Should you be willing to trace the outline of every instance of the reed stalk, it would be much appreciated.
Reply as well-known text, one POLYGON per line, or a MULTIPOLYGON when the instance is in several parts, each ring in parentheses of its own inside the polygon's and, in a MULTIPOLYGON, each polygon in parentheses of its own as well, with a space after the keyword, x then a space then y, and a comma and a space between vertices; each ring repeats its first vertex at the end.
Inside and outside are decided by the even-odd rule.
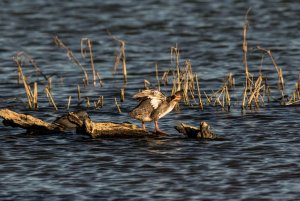
POLYGON ((260 100, 259 102, 260 92, 262 88, 263 90, 264 86, 261 86, 262 82, 262 76, 260 75, 256 81, 255 84, 254 89, 249 98, 248 101, 247 105, 248 107, 251 106, 252 101, 254 100, 255 105, 258 109, 259 105, 260 100))
POLYGON ((115 98, 114 101, 115 99, 115 104, 117 108, 118 112, 118 113, 122 113, 119 105, 117 101, 117 100, 116 96, 115 98))
POLYGON ((34 86, 33 99, 33 105, 34 109, 37 109, 38 107, 38 87, 37 82, 34 82, 34 86))
POLYGON ((50 92, 52 91, 52 78, 50 78, 52 77, 48 78, 48 84, 47 85, 50 92))
POLYGON ((249 13, 251 9, 250 7, 246 13, 244 20, 243 35, 243 62, 245 66, 245 72, 246 84, 248 89, 251 89, 249 81, 249 71, 247 59, 248 48, 247 45, 247 33, 249 25, 248 16, 249 13))
POLYGON ((80 85, 77 85, 77 93, 78 101, 78 105, 80 105, 81 101, 80 87, 80 85))
POLYGON ((124 102, 125 98, 125 89, 123 88, 121 88, 120 93, 120 101, 123 102, 124 102))
POLYGON ((94 59, 92 47, 92 41, 88 38, 82 38, 81 41, 81 54, 84 59, 86 55, 86 48, 88 48, 89 52, 90 60, 93 76, 93 83, 94 87, 96 86, 97 76, 95 69, 94 63, 94 59))
POLYGON ((103 81, 102 81, 100 73, 97 72, 97 76, 99 81, 100 87, 103 87, 103 81))
POLYGON ((89 97, 85 97, 86 103, 86 107, 89 108, 90 106, 90 102, 89 97))
POLYGON ((176 61, 175 65, 177 74, 177 90, 181 90, 180 72, 179 62, 179 58, 180 54, 179 50, 177 46, 177 45, 176 43, 176 47, 171 47, 171 59, 174 53, 175 55, 176 61))
POLYGON ((149 81, 145 79, 144 82, 144 89, 146 90, 150 88, 148 87, 151 83, 149 81))
POLYGON ((14 60, 22 61, 23 60, 27 60, 34 68, 37 74, 41 76, 46 80, 48 80, 48 77, 43 73, 39 67, 36 62, 28 53, 21 51, 22 52, 18 52, 14 58, 14 60))
POLYGON ((69 96, 68 99, 68 103, 67 108, 69 111, 70 107, 72 96, 69 96))
POLYGON ((58 109, 53 98, 52 94, 46 85, 45 90, 46 95, 48 98, 50 104, 51 102, 56 111, 58 110, 58 109))
POLYGON ((280 91, 282 97, 284 97, 284 84, 285 86, 282 70, 282 68, 279 68, 271 52, 271 50, 268 50, 264 48, 262 48, 259 46, 257 46, 257 49, 268 54, 269 58, 270 57, 274 67, 275 67, 275 68, 277 72, 278 78, 278 83, 277 81, 278 86, 278 90, 280 91))
POLYGON ((119 42, 119 55, 116 55, 116 59, 114 67, 116 73, 117 66, 119 65, 121 59, 122 62, 123 72, 124 85, 125 84, 127 83, 127 71, 126 62, 125 45, 125 41, 123 40, 121 40, 114 36, 108 31, 107 30, 108 35, 114 40, 118 42, 119 42))
POLYGON ((97 101, 98 102, 94 102, 94 105, 96 109, 102 108, 104 103, 104 97, 102 96, 100 96, 97 101))
POLYGON ((197 88, 199 102, 199 106, 202 111, 203 109, 203 105, 202 101, 200 88, 198 78, 196 73, 195 77, 197 88))
POLYGON ((156 78, 158 87, 158 91, 160 91, 160 84, 159 77, 158 73, 159 75, 158 70, 158 65, 156 62, 155 68, 156 74, 156 78))

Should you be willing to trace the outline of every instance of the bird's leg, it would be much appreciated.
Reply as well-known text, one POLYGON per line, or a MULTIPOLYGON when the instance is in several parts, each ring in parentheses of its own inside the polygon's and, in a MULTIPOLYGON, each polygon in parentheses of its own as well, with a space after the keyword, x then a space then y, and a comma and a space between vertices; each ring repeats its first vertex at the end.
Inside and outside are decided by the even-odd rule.
POLYGON ((145 124, 143 120, 142 122, 142 126, 143 130, 146 130, 145 124))
POLYGON ((168 134, 164 132, 159 129, 158 122, 157 120, 154 120, 155 126, 155 133, 156 133, 160 135, 166 135, 168 134))

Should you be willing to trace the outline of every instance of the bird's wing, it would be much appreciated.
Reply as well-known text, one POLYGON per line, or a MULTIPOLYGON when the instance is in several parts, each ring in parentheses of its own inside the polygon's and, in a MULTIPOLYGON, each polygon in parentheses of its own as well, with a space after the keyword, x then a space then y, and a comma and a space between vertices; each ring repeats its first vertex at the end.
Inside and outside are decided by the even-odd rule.
POLYGON ((154 109, 157 109, 160 104, 164 101, 166 100, 166 96, 162 93, 160 91, 154 90, 144 90, 134 95, 133 98, 139 100, 139 101, 143 100, 147 98, 151 99, 150 103, 154 109))

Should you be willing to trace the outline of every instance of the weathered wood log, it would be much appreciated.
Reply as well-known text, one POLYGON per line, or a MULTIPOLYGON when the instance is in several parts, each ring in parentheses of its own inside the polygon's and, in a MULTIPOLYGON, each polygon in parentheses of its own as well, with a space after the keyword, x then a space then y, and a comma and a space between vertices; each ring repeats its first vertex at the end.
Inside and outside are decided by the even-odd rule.
POLYGON ((27 132, 32 133, 37 133, 37 134, 41 133, 45 133, 62 132, 63 130, 58 126, 54 124, 49 123, 42 120, 29 115, 17 113, 8 109, 1 109, 0 112, 0 117, 4 119, 2 123, 6 126, 19 127, 27 130, 27 132))
POLYGON ((94 138, 101 137, 136 137, 157 136, 157 135, 146 131, 136 125, 128 123, 124 123, 102 122, 94 122, 88 117, 81 119, 74 113, 69 113, 68 118, 71 122, 77 125, 77 131, 81 133, 85 133, 89 135, 94 138))
POLYGON ((34 117, 30 115, 21 114, 7 109, 0 109, 0 117, 4 119, 3 122, 5 126, 19 127, 26 129, 28 133, 34 134, 38 134, 59 132, 63 133, 76 128, 77 132, 91 136, 92 138, 101 137, 134 137, 157 136, 154 134, 146 131, 133 124, 127 123, 98 122, 93 122, 86 113, 78 112, 70 113, 61 117, 57 119, 52 123, 49 123, 42 120, 34 117))
POLYGON ((201 122, 200 125, 200 127, 197 127, 189 125, 182 123, 176 126, 175 127, 175 128, 178 132, 183 134, 189 138, 193 138, 203 140, 225 140, 225 138, 221 137, 218 136, 211 131, 209 129, 210 125, 206 122, 201 122))

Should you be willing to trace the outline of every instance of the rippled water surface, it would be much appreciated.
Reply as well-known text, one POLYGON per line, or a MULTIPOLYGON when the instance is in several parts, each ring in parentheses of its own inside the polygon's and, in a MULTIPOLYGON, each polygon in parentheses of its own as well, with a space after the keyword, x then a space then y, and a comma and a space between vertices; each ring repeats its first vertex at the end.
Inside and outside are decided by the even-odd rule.
MULTIPOLYGON (((175 111, 160 120, 160 128, 171 135, 165 137, 134 139, 94 139, 76 133, 33 136, 25 134, 23 129, 0 126, 0 200, 184 200, 298 200, 300 195, 299 107, 283 107, 276 103, 266 103, 262 108, 241 113, 240 108, 244 75, 243 54, 242 50, 244 15, 251 6, 249 18, 250 28, 248 32, 249 60, 250 70, 256 77, 261 64, 261 53, 254 48, 260 46, 271 50, 278 66, 282 68, 285 80, 286 94, 292 95, 300 68, 300 41, 299 37, 300 17, 300 2, 278 0, 272 1, 190 1, 178 0, 154 1, 135 1, 131 0, 117 1, 76 0, 71 2, 38 0, 31 1, 18 0, 0 2, 0 76, 1 108, 9 108, 15 111, 30 114, 50 122, 67 111, 68 97, 72 96, 70 111, 86 109, 94 121, 107 121, 140 123, 129 118, 128 112, 137 103, 130 97, 144 86, 144 79, 148 80, 154 89, 156 85, 155 67, 157 63, 160 79, 165 71, 174 69, 175 63, 170 54, 170 47, 179 47, 181 66, 187 58, 191 61, 194 72, 198 74, 202 91, 210 94, 221 86, 225 76, 232 72, 236 80, 236 88, 233 92, 232 108, 230 113, 205 104, 203 111, 180 103, 180 111, 175 111), (27 100, 23 85, 17 83, 18 73, 13 57, 21 51, 31 56, 45 75, 52 78, 52 93, 59 110, 55 111, 48 101, 43 88, 47 83, 43 77, 37 74, 28 60, 23 60, 23 69, 29 83, 38 82, 39 100, 39 110, 29 111, 25 104, 27 100), (85 88, 82 83, 83 75, 79 67, 69 61, 65 50, 55 47, 53 36, 59 36, 87 69, 92 80, 89 58, 83 59, 80 54, 80 38, 89 38, 93 43, 93 48, 95 67, 102 77, 103 87, 90 85, 85 88), (197 125, 202 121, 210 122, 212 131, 228 140, 206 142, 188 139, 175 131, 174 126, 181 122, 197 125), (119 50, 119 45, 112 36, 125 41, 128 82, 124 87, 121 65, 114 76, 115 52, 119 50), (125 86, 125 100, 121 105, 122 114, 118 113, 114 101, 125 86), (104 107, 96 110, 93 105, 99 96, 104 96, 104 107), (77 85, 81 86, 82 106, 77 105, 77 85), (87 109, 85 97, 89 97, 92 106, 87 109)), ((268 76, 273 96, 277 96, 277 73, 269 58, 265 55, 261 71, 268 76)), ((163 92, 170 93, 171 83, 167 87, 162 86, 163 92)), ((147 127, 151 130, 155 127, 148 122, 147 127)), ((172 74, 168 80, 172 83, 172 74)))

